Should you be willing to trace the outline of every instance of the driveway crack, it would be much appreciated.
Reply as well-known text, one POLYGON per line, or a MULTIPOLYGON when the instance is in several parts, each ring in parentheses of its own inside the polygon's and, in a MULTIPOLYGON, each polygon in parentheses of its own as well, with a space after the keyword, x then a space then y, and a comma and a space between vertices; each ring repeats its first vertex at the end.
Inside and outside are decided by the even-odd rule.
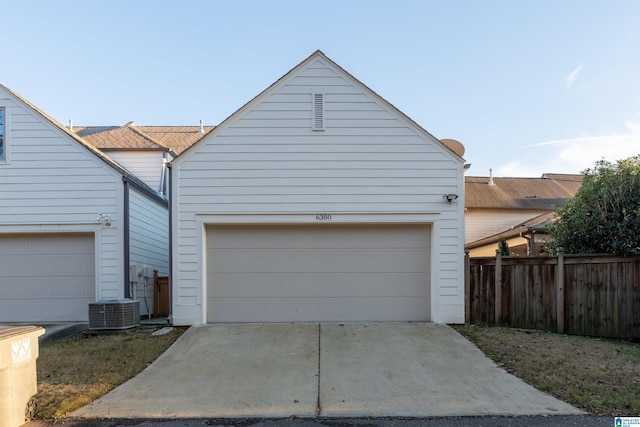
POLYGON ((318 351, 317 374, 317 400, 316 404, 315 417, 319 418, 322 409, 321 406, 320 395, 320 391, 321 359, 321 325, 319 322, 318 327, 318 351))

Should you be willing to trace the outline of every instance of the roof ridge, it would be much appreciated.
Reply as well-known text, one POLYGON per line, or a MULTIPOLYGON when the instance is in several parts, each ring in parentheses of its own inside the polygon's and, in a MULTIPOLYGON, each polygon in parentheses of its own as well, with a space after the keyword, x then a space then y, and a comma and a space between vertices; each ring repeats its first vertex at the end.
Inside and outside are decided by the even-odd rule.
POLYGON ((160 148, 171 150, 169 149, 171 148, 159 142, 139 129, 138 130, 138 125, 133 122, 131 122, 125 126, 142 137, 155 144, 160 148))
POLYGON ((393 104, 329 57, 320 49, 316 49, 315 51, 278 78, 264 89, 243 104, 210 131, 206 133, 199 139, 179 154, 176 159, 184 158, 191 151, 207 136, 216 132, 220 128, 228 124, 243 111, 276 88, 296 73, 295 72, 304 68, 311 64, 314 60, 318 61, 323 60, 332 68, 341 73, 355 85, 359 86, 374 97, 375 102, 379 101, 388 109, 392 112, 398 115, 417 131, 422 133, 439 145, 453 156, 463 161, 463 157, 444 144, 440 139, 436 137, 393 104))

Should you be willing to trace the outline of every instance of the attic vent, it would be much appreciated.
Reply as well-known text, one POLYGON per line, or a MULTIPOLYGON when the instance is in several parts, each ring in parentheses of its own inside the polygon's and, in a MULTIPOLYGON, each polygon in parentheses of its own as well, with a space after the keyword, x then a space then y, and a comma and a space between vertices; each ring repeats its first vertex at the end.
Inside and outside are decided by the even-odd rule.
POLYGON ((317 93, 313 95, 313 130, 324 130, 324 94, 317 93))

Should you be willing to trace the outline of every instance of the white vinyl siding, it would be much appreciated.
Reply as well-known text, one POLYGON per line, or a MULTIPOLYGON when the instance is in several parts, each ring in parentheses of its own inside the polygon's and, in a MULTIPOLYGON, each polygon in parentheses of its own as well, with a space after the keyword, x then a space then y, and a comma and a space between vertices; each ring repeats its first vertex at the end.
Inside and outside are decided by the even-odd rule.
POLYGON ((248 214, 268 216, 295 214, 314 222, 317 213, 330 213, 339 221, 340 214, 387 214, 394 215, 427 213, 437 215, 433 230, 438 239, 433 259, 437 259, 440 266, 433 277, 438 287, 432 301, 440 308, 431 313, 435 321, 460 320, 463 306, 463 184, 462 161, 379 97, 320 56, 306 63, 278 82, 222 124, 195 147, 176 159, 173 166, 174 238, 177 246, 174 252, 175 289, 174 300, 175 319, 185 318, 185 322, 201 322, 197 308, 204 304, 199 216, 209 214, 230 216, 248 214), (309 93, 319 93, 319 87, 323 92, 324 132, 318 133, 308 126, 314 112, 309 93), (448 205, 441 195, 451 193, 461 195, 459 200, 448 205))
POLYGON ((17 234, 0 234, 0 322, 43 322, 66 321, 88 321, 88 303, 95 301, 95 286, 96 282, 94 246, 94 235, 77 233, 45 233, 17 234))
POLYGON ((147 314, 147 306, 152 312, 153 302, 153 270, 157 270, 159 275, 167 277, 169 270, 168 211, 166 207, 160 205, 135 189, 130 187, 129 198, 129 210, 130 218, 129 231, 130 265, 146 268, 148 276, 143 278, 135 285, 134 294, 140 302, 140 309, 141 315, 147 314))
POLYGON ((0 210, 0 233, 43 230, 54 231, 68 230, 96 232, 99 249, 96 257, 97 299, 123 297, 123 232, 122 204, 123 186, 121 175, 103 161, 83 147, 69 135, 20 102, 9 93, 0 88, 0 104, 5 105, 6 121, 11 124, 11 162, 0 166, 2 200, 0 210), (101 227, 96 218, 100 211, 112 218, 112 227, 101 227))
POLYGON ((138 151, 105 151, 109 156, 146 184, 155 191, 159 191, 162 169, 163 152, 159 151, 138 151))

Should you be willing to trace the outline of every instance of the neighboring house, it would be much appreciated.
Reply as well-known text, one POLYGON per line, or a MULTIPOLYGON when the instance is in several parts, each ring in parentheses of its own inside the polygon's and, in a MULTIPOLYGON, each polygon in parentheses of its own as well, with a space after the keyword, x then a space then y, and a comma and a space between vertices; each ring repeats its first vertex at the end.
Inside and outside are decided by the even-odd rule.
POLYGON ((518 256, 541 255, 546 253, 546 244, 550 237, 547 232, 547 227, 552 224, 555 218, 555 212, 549 212, 530 219, 516 226, 511 227, 500 232, 465 245, 465 249, 469 251, 469 256, 495 256, 500 239, 504 238, 509 247, 510 256, 518 256))
POLYGON ((172 243, 173 322, 179 325, 219 322, 404 321, 464 322, 464 183, 462 158, 318 50, 172 161, 172 243))
POLYGON ((153 295, 152 274, 154 269, 167 276, 169 268, 168 225, 168 202, 123 166, 10 90, 0 84, 0 322, 88 321, 88 304, 97 300, 139 296, 142 315, 151 311, 153 301, 144 301, 144 296, 153 295), (139 267, 145 272, 133 286, 130 280, 130 264, 139 267))
POLYGON ((582 184, 583 175, 565 174, 545 174, 540 178, 519 178, 507 177, 503 178, 485 177, 465 177, 465 248, 470 251, 470 256, 490 256, 495 255, 499 238, 505 237, 513 255, 535 255, 543 251, 546 227, 553 219, 553 214, 558 208, 566 205, 567 200, 574 196, 582 184))
POLYGON ((166 168, 166 164, 212 129, 211 125, 205 128, 201 121, 201 126, 138 126, 133 121, 121 126, 104 126, 76 127, 70 125, 69 129, 125 167, 129 171, 167 199, 168 185, 168 174, 166 168))

